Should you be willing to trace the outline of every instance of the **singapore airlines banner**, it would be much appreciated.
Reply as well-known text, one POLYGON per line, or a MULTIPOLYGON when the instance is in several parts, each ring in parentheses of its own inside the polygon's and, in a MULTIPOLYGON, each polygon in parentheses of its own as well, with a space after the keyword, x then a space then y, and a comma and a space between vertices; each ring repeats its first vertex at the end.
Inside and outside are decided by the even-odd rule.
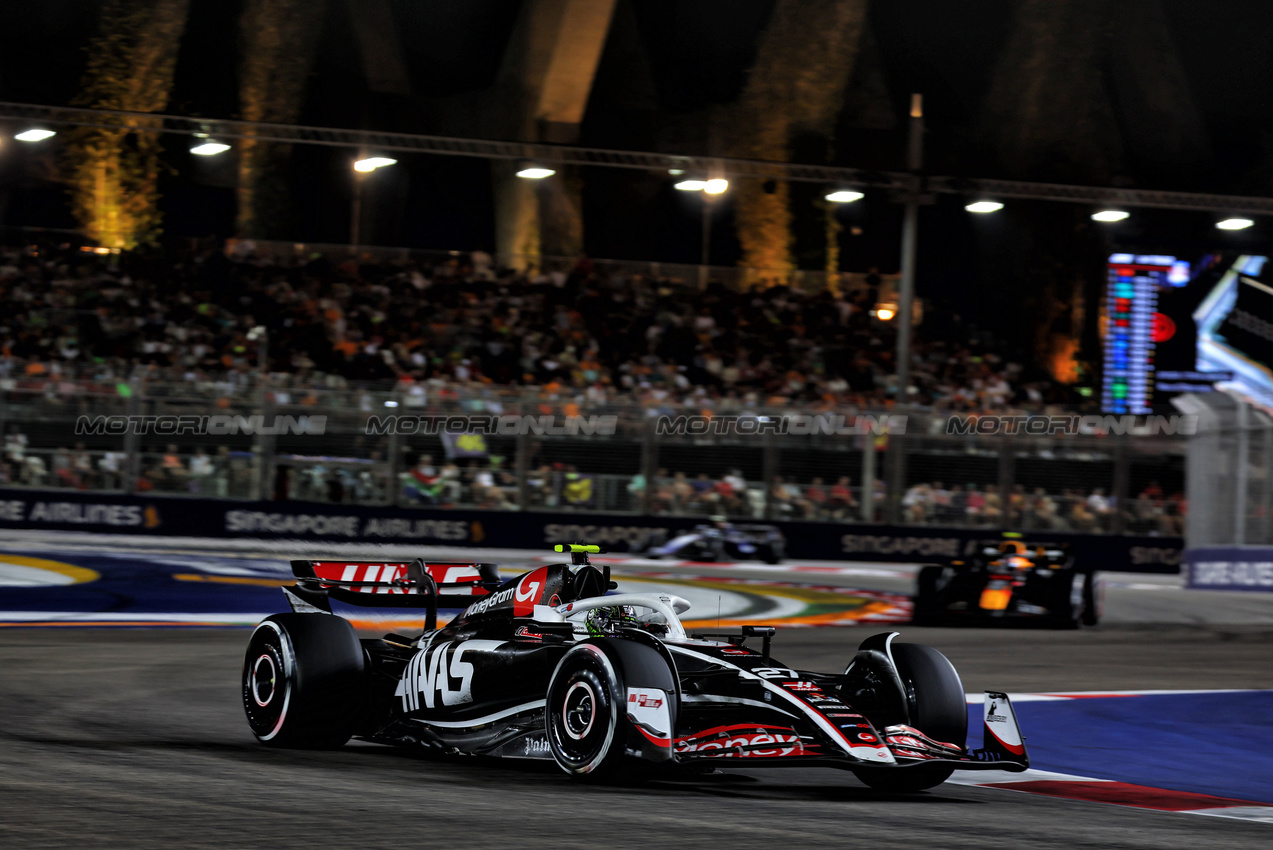
MULTIPOLYGON (((13 489, 0 489, 0 529, 93 532, 148 536, 384 543, 542 549, 558 543, 583 541, 602 544, 614 552, 639 552, 691 529, 704 518, 658 515, 607 514, 583 511, 521 512, 341 505, 287 501, 251 502, 208 499, 13 489)), ((944 564, 965 558, 999 536, 1001 530, 781 521, 772 522, 786 537, 787 560, 830 560, 944 564)), ((1068 544, 1080 564, 1104 571, 1178 573, 1183 542, 1180 538, 1096 535, 1046 531, 1046 542, 1068 544)))

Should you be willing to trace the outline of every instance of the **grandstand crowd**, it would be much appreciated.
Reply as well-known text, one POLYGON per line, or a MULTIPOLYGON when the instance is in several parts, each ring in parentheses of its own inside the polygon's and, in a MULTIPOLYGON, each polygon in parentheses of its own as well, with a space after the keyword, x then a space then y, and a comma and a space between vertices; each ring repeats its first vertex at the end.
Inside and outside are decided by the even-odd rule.
MULTIPOLYGON (((777 403, 829 409, 882 409, 893 402, 896 378, 892 326, 872 316, 878 292, 870 284, 851 292, 804 293, 782 286, 738 292, 713 282, 701 291, 671 280, 618 271, 600 273, 586 257, 562 267, 498 270, 484 251, 440 261, 277 260, 213 250, 178 258, 31 247, 0 253, 0 380, 82 377, 216 385, 227 393, 253 385, 266 367, 280 389, 342 388, 354 385, 396 386, 408 393, 449 386, 533 386, 575 395, 581 404, 600 405, 618 396, 700 409, 726 409, 777 403)), ((952 315, 934 311, 916 338, 911 403, 957 412, 1031 408, 1073 400, 1066 389, 1027 369, 993 345, 991 338, 952 315)))

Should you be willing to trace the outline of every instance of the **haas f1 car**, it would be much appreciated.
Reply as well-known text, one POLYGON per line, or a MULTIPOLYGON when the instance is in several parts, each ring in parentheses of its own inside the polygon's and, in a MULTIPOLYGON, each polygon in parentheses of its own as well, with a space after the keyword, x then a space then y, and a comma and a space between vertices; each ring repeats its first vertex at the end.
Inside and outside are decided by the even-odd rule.
POLYGON ((250 638, 243 669, 242 696, 250 729, 263 744, 286 747, 338 748, 351 738, 447 753, 555 761, 569 775, 617 779, 696 767, 819 766, 847 769, 872 788, 909 793, 939 785, 956 770, 1026 770, 1029 761, 1011 704, 1004 693, 986 693, 981 748, 966 748, 968 713, 960 676, 943 654, 926 646, 896 642, 894 632, 865 639, 842 672, 820 673, 792 669, 769 655, 773 627, 750 626, 730 635, 688 635, 680 620, 690 603, 672 594, 613 594, 608 571, 587 563, 596 546, 570 545, 571 563, 549 564, 502 583, 492 564, 292 562, 298 582, 284 590, 294 612, 266 617, 250 638), (332 602, 422 609, 423 635, 360 639, 349 621, 331 613, 332 602), (467 604, 463 612, 438 629, 437 608, 467 604))
POLYGON ((978 556, 946 566, 924 566, 918 572, 913 619, 918 626, 962 623, 983 625, 1000 621, 1032 621, 1040 625, 1069 628, 1098 624, 1103 602, 1103 587, 1094 570, 1079 568, 1067 548, 1053 544, 1028 546, 1014 533, 1006 539, 982 548, 978 556))

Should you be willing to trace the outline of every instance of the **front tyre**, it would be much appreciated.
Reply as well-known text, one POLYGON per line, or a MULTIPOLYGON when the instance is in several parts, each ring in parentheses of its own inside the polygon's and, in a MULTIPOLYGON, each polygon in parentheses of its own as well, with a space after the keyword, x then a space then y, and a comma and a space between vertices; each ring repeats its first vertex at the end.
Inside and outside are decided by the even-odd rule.
POLYGON ((332 748, 342 746, 352 735, 360 716, 364 691, 364 653, 353 627, 344 619, 328 614, 287 614, 272 615, 255 628, 245 655, 242 682, 242 698, 249 726, 259 741, 270 746, 305 748, 332 748))
POLYGON ((624 756, 624 743, 627 737, 626 709, 621 696, 624 692, 623 684, 612 662, 603 650, 592 644, 581 644, 567 652, 553 673, 548 688, 545 713, 546 734, 553 757, 562 769, 574 775, 600 779, 614 777, 624 756))
MULTIPOLYGON (((959 675, 949 660, 937 649, 919 644, 892 643, 891 653, 905 691, 912 726, 936 740, 964 747, 967 736, 968 715, 965 694, 959 675)), ((894 793, 911 793, 928 789, 944 783, 954 771, 953 765, 919 765, 902 769, 866 769, 853 771, 856 777, 871 788, 894 793)))

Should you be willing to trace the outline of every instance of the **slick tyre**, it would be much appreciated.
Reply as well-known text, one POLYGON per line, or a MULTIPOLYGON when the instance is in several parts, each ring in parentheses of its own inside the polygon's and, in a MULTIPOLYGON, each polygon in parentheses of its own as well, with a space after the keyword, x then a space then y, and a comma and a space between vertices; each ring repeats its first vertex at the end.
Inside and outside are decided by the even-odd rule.
MULTIPOLYGON (((893 643, 890 649, 906 694, 911 725, 936 740, 963 746, 967 736, 968 715, 963 685, 957 672, 949 660, 936 649, 920 644, 893 643)), ((854 770, 855 777, 871 788, 894 793, 912 793, 932 788, 946 781, 953 772, 953 767, 944 765, 920 765, 903 769, 854 770)))
POLYGON ((612 661, 600 647, 584 643, 569 650, 556 667, 548 686, 545 716, 546 734, 554 760, 566 772, 581 778, 604 781, 616 778, 624 758, 624 748, 628 733, 623 683, 612 661))
POLYGON ((249 726, 259 741, 270 746, 315 749, 340 747, 351 737, 360 718, 364 695, 365 663, 362 647, 352 626, 344 619, 328 614, 287 614, 270 615, 254 631, 245 655, 242 682, 242 698, 249 726))
POLYGON ((1083 595, 1083 610, 1081 619, 1083 626, 1096 626, 1099 622, 1102 605, 1101 593, 1095 573, 1090 571, 1084 574, 1083 595))
POLYGON ((1069 586, 1058 588, 1057 600, 1054 604, 1054 610, 1058 613, 1050 619, 1054 627, 1063 630, 1073 630, 1078 629, 1087 615, 1086 606, 1088 595, 1087 587, 1088 577, 1084 574, 1074 573, 1069 586))
POLYGON ((943 567, 930 565, 921 568, 917 574, 916 585, 916 592, 913 602, 912 624, 917 625, 934 625, 938 619, 938 585, 943 573, 943 567))

